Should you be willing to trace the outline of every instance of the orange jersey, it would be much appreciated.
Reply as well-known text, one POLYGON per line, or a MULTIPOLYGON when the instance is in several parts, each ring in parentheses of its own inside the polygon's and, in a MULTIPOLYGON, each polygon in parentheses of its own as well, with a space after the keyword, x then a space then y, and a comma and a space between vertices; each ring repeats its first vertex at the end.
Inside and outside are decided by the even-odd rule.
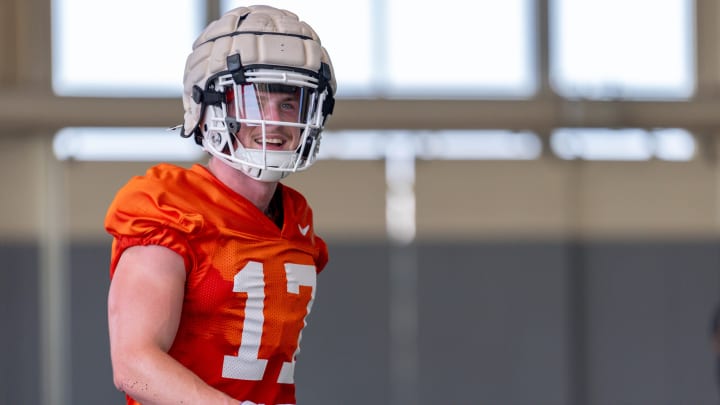
MULTIPOLYGON (((108 211, 105 222, 106 230, 114 237, 110 272, 111 278, 124 249, 136 245, 160 245, 175 251, 184 258, 187 275, 182 314, 177 335, 168 353, 210 385, 239 400, 246 400, 261 404, 295 404, 293 373, 301 333, 315 296, 316 276, 327 263, 327 245, 313 231, 311 209, 300 193, 286 186, 278 185, 281 190, 284 222, 281 230, 248 200, 229 189, 202 166, 196 165, 189 169, 162 164, 149 169, 145 176, 132 178, 118 193, 108 211)), ((128 397, 128 404, 136 403, 128 397)))

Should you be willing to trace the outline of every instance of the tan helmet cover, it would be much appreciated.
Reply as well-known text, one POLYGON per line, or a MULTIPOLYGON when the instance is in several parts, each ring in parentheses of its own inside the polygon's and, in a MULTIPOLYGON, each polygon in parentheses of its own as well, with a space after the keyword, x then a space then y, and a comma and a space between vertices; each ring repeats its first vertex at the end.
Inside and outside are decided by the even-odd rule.
POLYGON ((197 86, 205 90, 207 80, 219 72, 228 70, 227 59, 229 55, 239 54, 243 66, 259 64, 304 69, 314 72, 320 72, 322 62, 330 68, 330 78, 329 85, 333 96, 337 87, 330 59, 317 34, 307 23, 300 21, 296 15, 288 11, 267 6, 257 5, 233 9, 208 25, 193 44, 193 50, 187 58, 184 76, 183 104, 184 108, 184 135, 189 136, 201 121, 202 105, 193 100, 193 87, 197 86))

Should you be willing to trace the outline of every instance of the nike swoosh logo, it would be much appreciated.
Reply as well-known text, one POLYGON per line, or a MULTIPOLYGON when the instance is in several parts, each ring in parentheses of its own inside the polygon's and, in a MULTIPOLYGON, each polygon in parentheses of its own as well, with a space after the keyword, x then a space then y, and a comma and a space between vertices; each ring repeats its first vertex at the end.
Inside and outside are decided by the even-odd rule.
POLYGON ((304 227, 303 227, 298 224, 298 228, 300 232, 303 236, 307 236, 306 235, 309 230, 310 226, 309 224, 304 227))

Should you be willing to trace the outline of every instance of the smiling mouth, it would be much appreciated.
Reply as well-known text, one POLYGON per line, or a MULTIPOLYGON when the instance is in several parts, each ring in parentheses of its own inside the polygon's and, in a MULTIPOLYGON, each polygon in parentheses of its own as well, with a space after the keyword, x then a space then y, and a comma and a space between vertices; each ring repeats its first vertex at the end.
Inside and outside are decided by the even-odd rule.
MULTIPOLYGON (((266 137, 265 141, 267 149, 281 149, 287 144, 287 140, 283 138, 270 138, 266 137)), ((263 144, 263 140, 261 136, 260 138, 254 138, 255 144, 262 148, 263 144)))

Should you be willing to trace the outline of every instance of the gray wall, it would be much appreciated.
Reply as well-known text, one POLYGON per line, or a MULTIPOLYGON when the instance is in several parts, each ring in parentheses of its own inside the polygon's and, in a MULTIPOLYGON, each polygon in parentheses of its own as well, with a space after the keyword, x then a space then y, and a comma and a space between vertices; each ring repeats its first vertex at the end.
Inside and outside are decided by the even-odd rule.
POLYGON ((0 378, 0 404, 37 404, 40 400, 38 389, 39 375, 39 304, 38 289, 39 279, 38 270, 39 264, 37 246, 3 243, 0 247, 0 323, 2 327, 0 334, 0 378))
MULTIPOLYGON (((297 376, 300 404, 390 404, 397 395, 397 383, 415 387, 416 404, 588 405, 625 404, 717 404, 713 359, 708 329, 714 306, 720 297, 720 253, 716 239, 678 242, 525 242, 422 242, 404 252, 416 255, 418 334, 410 345, 417 344, 417 380, 398 382, 391 373, 393 358, 389 310, 400 279, 390 277, 392 258, 399 248, 379 243, 330 243, 332 261, 319 278, 319 294, 303 338, 297 376)), ((123 397, 112 386, 106 326, 106 297, 108 285, 108 245, 104 242, 71 247, 71 360, 66 371, 71 374, 72 404, 122 403, 123 397)), ((1 321, 3 326, 0 396, 1 404, 39 404, 38 277, 37 246, 20 244, 0 246, 1 321)))

